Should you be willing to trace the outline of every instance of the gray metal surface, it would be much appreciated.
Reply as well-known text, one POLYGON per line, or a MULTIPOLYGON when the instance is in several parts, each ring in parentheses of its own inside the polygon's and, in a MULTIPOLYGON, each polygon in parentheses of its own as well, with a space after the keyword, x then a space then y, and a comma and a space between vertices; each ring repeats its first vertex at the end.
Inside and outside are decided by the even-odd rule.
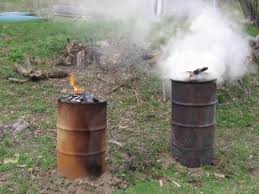
POLYGON ((208 164, 212 164, 213 160, 213 150, 215 126, 215 118, 217 98, 216 97, 216 80, 202 81, 191 81, 189 82, 172 80, 172 139, 171 144, 173 157, 183 165, 189 167, 197 167, 208 164))

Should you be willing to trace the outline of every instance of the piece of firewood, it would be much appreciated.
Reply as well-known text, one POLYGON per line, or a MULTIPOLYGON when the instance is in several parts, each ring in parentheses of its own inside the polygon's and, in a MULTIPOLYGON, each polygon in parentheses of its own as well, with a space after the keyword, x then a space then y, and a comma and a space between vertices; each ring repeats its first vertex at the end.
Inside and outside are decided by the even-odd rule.
POLYGON ((166 102, 167 100, 166 91, 165 80, 162 80, 162 90, 163 102, 166 102))
POLYGON ((32 71, 33 69, 30 61, 28 57, 26 57, 24 61, 24 65, 25 69, 29 70, 27 71, 32 71))
POLYGON ((244 83, 242 79, 238 80, 238 82, 239 86, 240 84, 240 89, 242 89, 245 93, 246 96, 250 96, 251 95, 251 91, 250 88, 246 87, 246 85, 244 83))
POLYGON ((76 66, 79 68, 84 68, 86 64, 86 61, 85 50, 81 50, 83 51, 78 52, 76 58, 77 58, 76 61, 76 66))
POLYGON ((41 71, 33 71, 27 76, 32 80, 30 81, 34 81, 47 80, 48 79, 48 75, 45 73, 41 71))
POLYGON ((69 73, 65 71, 54 71, 49 73, 48 72, 48 77, 52 79, 60 79, 65 78, 69 76, 69 73))
POLYGON ((16 65, 16 69, 17 73, 18 73, 23 76, 28 78, 32 81, 36 81, 43 80, 49 79, 48 78, 47 74, 41 71, 37 71, 29 69, 27 69, 23 67, 16 65))
POLYGON ((128 79, 119 85, 107 92, 106 95, 109 95, 121 88, 124 87, 130 86, 130 82, 131 83, 138 80, 140 79, 137 77, 132 77, 128 79))
POLYGON ((26 79, 20 79, 12 78, 8 78, 8 79, 10 82, 22 84, 27 82, 30 80, 26 79))
POLYGON ((25 77, 27 77, 32 71, 33 70, 27 69, 26 68, 16 65, 15 64, 16 70, 16 72, 25 77))
POLYGON ((117 141, 113 140, 109 140, 108 142, 118 146, 121 147, 123 147, 123 144, 117 141))

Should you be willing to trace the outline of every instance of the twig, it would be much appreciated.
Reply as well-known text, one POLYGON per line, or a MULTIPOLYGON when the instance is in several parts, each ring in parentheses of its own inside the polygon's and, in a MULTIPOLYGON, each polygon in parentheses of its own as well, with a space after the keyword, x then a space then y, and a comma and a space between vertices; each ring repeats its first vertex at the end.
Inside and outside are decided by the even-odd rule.
POLYGON ((182 186, 173 180, 172 181, 177 187, 181 187, 182 186))
POLYGON ((126 86, 126 85, 127 84, 123 83, 119 85, 114 88, 105 94, 108 95, 116 91, 120 88, 126 86))
POLYGON ((146 148, 138 146, 135 146, 135 148, 139 151, 140 150, 145 152, 149 152, 146 148))
POLYGON ((123 144, 117 141, 113 140, 109 140, 108 142, 116 145, 120 147, 123 147, 123 144))
POLYGON ((118 90, 119 88, 128 86, 130 84, 127 82, 132 82, 138 79, 139 78, 132 77, 134 78, 131 78, 127 80, 123 83, 117 86, 105 94, 108 95, 118 90))
POLYGON ((33 70, 30 60, 27 56, 24 62, 24 66, 25 65, 27 70, 30 72, 33 70))
POLYGON ((250 96, 250 89, 247 88, 244 83, 243 80, 238 80, 238 82, 241 87, 241 89, 243 89, 246 95, 249 96, 250 96))
POLYGON ((112 83, 102 78, 98 75, 97 76, 96 75, 97 79, 106 83, 112 83))
POLYGON ((10 82, 22 84, 27 82, 30 80, 20 79, 12 78, 8 78, 8 79, 10 82))
POLYGON ((92 52, 93 62, 96 63, 96 57, 93 43, 93 39, 92 38, 90 39, 92 52))
POLYGON ((164 79, 162 82, 162 89, 163 101, 166 102, 167 101, 166 94, 165 81, 164 79))
POLYGON ((137 102, 138 105, 140 105, 140 101, 138 97, 138 94, 135 89, 133 89, 134 91, 137 102))
POLYGON ((159 180, 160 187, 163 187, 163 181, 161 180, 159 180))

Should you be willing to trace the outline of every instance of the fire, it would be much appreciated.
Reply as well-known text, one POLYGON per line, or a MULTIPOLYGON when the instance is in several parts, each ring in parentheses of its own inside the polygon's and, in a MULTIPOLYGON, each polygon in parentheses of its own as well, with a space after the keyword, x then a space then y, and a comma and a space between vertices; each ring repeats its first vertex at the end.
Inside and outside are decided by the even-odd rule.
POLYGON ((80 87, 77 83, 77 81, 75 73, 70 73, 69 78, 69 82, 70 84, 73 88, 73 93, 76 94, 82 94, 84 93, 84 89, 80 87))

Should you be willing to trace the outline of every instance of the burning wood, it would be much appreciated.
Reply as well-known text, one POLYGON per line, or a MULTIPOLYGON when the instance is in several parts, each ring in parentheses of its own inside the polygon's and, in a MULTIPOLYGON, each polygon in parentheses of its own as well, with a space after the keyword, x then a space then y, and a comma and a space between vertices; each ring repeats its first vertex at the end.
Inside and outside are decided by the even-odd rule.
POLYGON ((208 67, 203 67, 205 68, 201 68, 197 69, 194 71, 193 72, 194 75, 198 75, 202 73, 203 72, 204 72, 208 70, 208 67))
POLYGON ((94 96, 94 94, 87 92, 88 93, 73 95, 74 94, 70 94, 66 96, 60 98, 60 99, 62 102, 75 103, 82 103, 80 104, 88 103, 96 103, 100 101, 94 96))
POLYGON ((196 77, 208 70, 208 67, 202 67, 204 68, 199 68, 193 71, 186 71, 190 74, 189 78, 190 80, 196 78, 198 78, 196 77))
POLYGON ((71 73, 69 76, 69 83, 73 88, 73 93, 76 94, 80 94, 84 93, 84 89, 80 87, 77 83, 77 81, 76 77, 74 73, 71 73))
POLYGON ((84 92, 86 91, 78 85, 75 73, 71 73, 69 76, 69 84, 72 86, 73 90, 73 94, 70 94, 66 96, 60 98, 60 99, 62 102, 75 103, 92 103, 99 102, 99 101, 94 95, 94 94, 88 92, 84 92))

